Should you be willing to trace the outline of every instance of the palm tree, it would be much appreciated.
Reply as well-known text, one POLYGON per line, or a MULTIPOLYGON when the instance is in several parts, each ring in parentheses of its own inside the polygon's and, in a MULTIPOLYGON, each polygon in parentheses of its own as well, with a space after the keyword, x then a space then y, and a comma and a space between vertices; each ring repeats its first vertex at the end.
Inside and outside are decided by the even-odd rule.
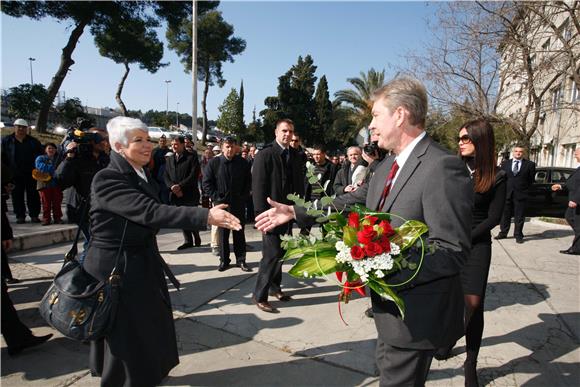
POLYGON ((346 142, 355 137, 360 129, 368 126, 372 118, 371 114, 372 104, 370 103, 373 92, 383 86, 385 73, 384 69, 379 72, 372 68, 365 73, 361 71, 360 77, 354 78, 348 78, 347 80, 355 89, 350 89, 340 90, 335 93, 335 104, 340 104, 341 118, 346 119, 348 130, 346 138, 346 142))

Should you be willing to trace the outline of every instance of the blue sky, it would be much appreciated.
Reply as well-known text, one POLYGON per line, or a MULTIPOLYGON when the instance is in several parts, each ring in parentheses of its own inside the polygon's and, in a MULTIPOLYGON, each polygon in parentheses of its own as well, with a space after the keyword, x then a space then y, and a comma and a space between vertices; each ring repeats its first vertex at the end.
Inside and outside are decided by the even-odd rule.
MULTIPOLYGON (((243 78, 245 93, 245 121, 250 122, 254 104, 258 113, 264 107, 263 102, 266 97, 275 95, 279 77, 295 64, 299 55, 311 55, 317 68, 317 78, 326 75, 332 99, 335 91, 348 87, 347 79, 371 68, 387 70, 387 78, 395 74, 393 68, 404 65, 403 56, 408 50, 419 51, 430 35, 424 21, 436 12, 437 3, 407 2, 272 2, 223 1, 219 7, 225 20, 234 25, 236 35, 246 40, 248 48, 231 63, 226 63, 223 68, 226 84, 223 88, 211 87, 208 96, 208 117, 216 120, 219 107, 233 86, 238 89, 243 78)), ((2 89, 30 82, 29 57, 34 57, 33 68, 34 82, 47 86, 59 65, 61 49, 66 43, 71 26, 48 18, 39 22, 25 18, 17 19, 1 14, 2 49, 2 89)), ((183 67, 176 55, 166 47, 163 61, 171 64, 152 74, 133 66, 123 93, 123 99, 129 109, 147 109, 166 110, 166 80, 172 81, 169 85, 169 110, 176 110, 179 101, 179 111, 192 113, 191 75, 184 72, 183 67)), ((73 55, 75 62, 61 89, 67 98, 78 97, 86 105, 94 107, 117 107, 114 96, 117 85, 123 72, 123 67, 99 55, 89 31, 85 31, 73 55)), ((198 89, 200 106, 202 87, 200 83, 198 89)), ((201 106, 197 113, 201 117, 201 106)), ((160 35, 165 40, 163 31, 160 35)))

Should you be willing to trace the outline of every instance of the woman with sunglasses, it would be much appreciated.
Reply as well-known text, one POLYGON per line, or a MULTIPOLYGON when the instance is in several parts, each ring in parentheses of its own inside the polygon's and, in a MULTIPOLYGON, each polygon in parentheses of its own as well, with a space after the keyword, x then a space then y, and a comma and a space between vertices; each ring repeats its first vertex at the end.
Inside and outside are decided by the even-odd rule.
MULTIPOLYGON (((474 189, 472 237, 472 247, 471 254, 461 273, 465 303, 466 347, 467 357, 464 365, 466 386, 478 386, 476 368, 478 353, 481 345, 484 322, 483 314, 484 308, 484 300, 490 266, 492 241, 490 231, 499 224, 504 207, 506 192, 506 173, 497 167, 494 134, 492 126, 485 120, 479 119, 465 123, 459 132, 459 155, 464 161, 471 175, 474 189)), ((443 359, 449 357, 451 347, 442 352, 437 354, 436 358, 443 359)))

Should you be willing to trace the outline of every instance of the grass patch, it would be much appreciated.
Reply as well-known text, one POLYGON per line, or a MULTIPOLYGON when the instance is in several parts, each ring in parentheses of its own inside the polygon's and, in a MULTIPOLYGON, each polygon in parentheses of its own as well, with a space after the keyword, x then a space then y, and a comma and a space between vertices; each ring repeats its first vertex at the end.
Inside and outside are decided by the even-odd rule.
POLYGON ((565 219, 548 217, 539 217, 538 219, 542 221, 555 224, 566 225, 568 224, 565 219))

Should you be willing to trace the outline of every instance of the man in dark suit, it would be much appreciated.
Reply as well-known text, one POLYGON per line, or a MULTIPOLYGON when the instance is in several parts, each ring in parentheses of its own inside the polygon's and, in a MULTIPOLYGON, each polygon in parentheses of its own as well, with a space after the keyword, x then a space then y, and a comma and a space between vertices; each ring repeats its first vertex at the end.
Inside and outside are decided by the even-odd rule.
MULTIPOLYGON (((459 273, 470 253, 473 191, 467 169, 458 157, 449 153, 426 134, 424 128, 428 104, 426 90, 418 80, 400 76, 376 91, 373 97, 372 120, 368 129, 378 134, 378 147, 395 152, 379 165, 369 184, 365 184, 355 191, 338 197, 333 204, 342 207, 356 203, 365 203, 368 208, 398 215, 392 219, 392 227, 399 227, 403 221, 399 218, 423 221, 429 228, 426 244, 432 248, 427 248, 421 268, 416 276, 409 281, 411 274, 406 268, 387 277, 387 283, 406 283, 395 289, 406 305, 406 316, 402 318, 395 304, 373 292, 371 296, 378 337, 376 354, 381 386, 421 386, 425 384, 435 349, 450 344, 464 334, 463 316, 464 304, 459 273)), ((257 218, 257 228, 266 231, 296 217, 299 225, 310 221, 303 208, 287 206, 270 201, 273 208, 257 218)), ((420 252, 411 249, 408 259, 417 264, 420 252)))
MULTIPOLYGON (((560 250, 560 253, 572 255, 580 255, 580 175, 579 166, 574 173, 569 176, 564 185, 568 190, 568 194, 569 200, 565 215, 566 220, 572 228, 574 232, 574 238, 572 244, 568 249, 560 250)), ((580 163, 580 148, 576 148, 574 154, 576 161, 580 163)), ((561 184, 555 184, 551 187, 553 191, 561 190, 564 186, 561 184)))
MULTIPOLYGON (((282 203, 288 203, 287 194, 294 193, 304 196, 304 167, 303 162, 295 149, 289 146, 294 132, 294 126, 292 121, 288 119, 282 119, 277 122, 275 132, 275 141, 263 148, 255 157, 252 172, 252 192, 255 211, 259 214, 271 208, 266 199, 271 198, 282 203)), ((271 313, 279 312, 268 301, 269 294, 282 301, 289 301, 290 297, 284 294, 281 289, 282 264, 281 259, 284 254, 281 244, 280 235, 288 234, 291 228, 291 223, 282 225, 263 234, 262 239, 263 256, 260 265, 253 297, 253 301, 259 309, 271 313)))
POLYGON ((356 146, 352 146, 347 149, 347 157, 348 163, 345 163, 342 167, 338 172, 334 181, 334 191, 338 197, 339 196, 357 189, 358 185, 352 182, 353 173, 360 164, 361 154, 362 152, 360 147, 356 146))
MULTIPOLYGON (((214 204, 227 204, 229 212, 241 220, 242 230, 233 231, 234 252, 236 257, 236 265, 244 271, 251 271, 246 262, 246 242, 244 229, 245 217, 245 205, 249 196, 251 181, 250 166, 248 162, 236 154, 237 148, 237 140, 233 137, 226 137, 221 146, 222 152, 220 156, 210 159, 203 173, 203 190, 211 199, 214 204)), ((218 230, 220 263, 217 271, 225 271, 230 264, 229 229, 219 228, 218 230)))
MULTIPOLYGON (((196 153, 187 152, 185 148, 185 138, 182 136, 178 136, 172 139, 172 146, 173 154, 167 158, 165 169, 165 183, 170 190, 170 204, 178 206, 198 206, 200 201, 200 193, 198 187, 198 180, 200 173, 200 164, 196 153)), ((181 250, 193 247, 194 238, 195 236, 195 246, 201 246, 201 241, 199 231, 193 230, 182 230, 184 237, 184 243, 176 249, 181 250)))
POLYGON ((534 182, 535 176, 535 163, 523 158, 525 147, 517 145, 513 150, 513 158, 502 163, 501 167, 507 174, 507 184, 506 201, 500 225, 500 231, 495 239, 502 239, 506 238, 509 231, 512 215, 514 218, 514 236, 517 243, 523 243, 523 228, 525 217, 526 202, 528 198, 528 192, 534 182))

